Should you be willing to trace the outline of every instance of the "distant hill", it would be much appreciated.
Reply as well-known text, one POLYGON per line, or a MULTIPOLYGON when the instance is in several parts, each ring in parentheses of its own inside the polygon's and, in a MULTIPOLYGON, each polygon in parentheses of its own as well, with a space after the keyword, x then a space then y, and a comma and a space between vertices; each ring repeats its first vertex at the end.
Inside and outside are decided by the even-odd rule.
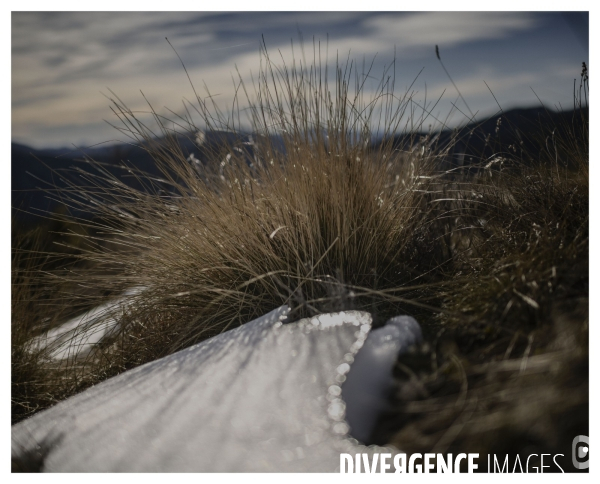
MULTIPOLYGON (((528 109, 517 109, 501 112, 496 116, 483 121, 471 123, 461 128, 452 130, 444 130, 438 133, 423 133, 395 135, 390 141, 396 149, 409 150, 416 145, 427 144, 432 147, 443 148, 450 145, 449 155, 444 161, 440 169, 447 169, 459 166, 468 166, 486 159, 509 152, 517 155, 522 152, 530 154, 539 152, 540 147, 545 146, 545 138, 553 132, 564 135, 570 130, 577 132, 582 129, 582 117, 574 111, 558 112, 549 111, 544 108, 530 108, 528 109)), ((587 116, 587 107, 584 112, 587 116)))
MULTIPOLYGON (((142 149, 124 144, 106 148, 86 149, 85 153, 67 149, 35 149, 21 144, 11 143, 11 163, 12 215, 20 224, 33 225, 40 222, 39 215, 55 211, 60 207, 62 198, 61 191, 69 187, 68 179, 78 187, 84 183, 76 173, 75 169, 82 169, 91 173, 100 174, 99 170, 84 160, 92 159, 103 165, 104 169, 121 179, 127 174, 121 167, 123 160, 151 174, 158 175, 157 167, 149 154, 142 149)), ((129 183, 136 183, 131 177, 129 183)), ((75 213, 80 216, 85 214, 75 213)))
MULTIPOLYGON (((161 172, 153 159, 143 147, 126 144, 87 149, 83 152, 70 149, 36 149, 17 143, 11 143, 11 156, 12 217, 20 226, 32 226, 42 221, 37 215, 54 212, 61 206, 61 191, 69 187, 68 179, 75 186, 85 186, 84 181, 77 169, 97 174, 104 170, 127 184, 139 188, 143 188, 123 166, 133 167, 152 176, 160 176, 161 172), (97 162, 101 168, 91 164, 85 159, 97 162)), ((411 150, 427 136, 425 143, 435 147, 443 147, 455 140, 443 168, 466 165, 497 154, 512 145, 517 149, 531 150, 541 145, 532 138, 556 129, 563 132, 581 122, 581 118, 573 115, 573 111, 558 113, 539 108, 509 110, 485 121, 473 123, 457 130, 445 130, 438 133, 422 133, 397 135, 388 140, 396 149, 411 150)), ((210 163, 209 153, 217 152, 225 144, 240 146, 250 158, 252 147, 252 136, 220 131, 212 131, 204 134, 201 147, 193 137, 179 137, 178 142, 185 156, 189 157, 190 163, 210 163)), ((284 150, 282 139, 272 140, 279 149, 284 150)), ((77 216, 88 217, 91 215, 76 211, 77 216)), ((374 147, 380 146, 383 140, 373 142, 374 147)))

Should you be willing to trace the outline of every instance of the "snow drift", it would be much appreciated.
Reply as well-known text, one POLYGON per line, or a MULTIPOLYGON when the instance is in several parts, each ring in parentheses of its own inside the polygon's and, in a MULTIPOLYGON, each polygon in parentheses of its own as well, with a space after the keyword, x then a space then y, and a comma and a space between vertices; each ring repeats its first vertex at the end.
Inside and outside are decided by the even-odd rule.
POLYGON ((354 311, 326 314, 283 325, 289 309, 284 305, 260 318, 182 351, 118 375, 12 427, 12 452, 14 460, 47 446, 42 470, 64 472, 136 471, 147 472, 335 472, 339 467, 340 453, 398 453, 395 449, 363 445, 353 438, 346 417, 347 405, 363 435, 368 434, 391 378, 391 368, 398 353, 420 339, 420 328, 412 318, 394 322, 369 334, 372 321, 370 314, 354 311), (348 377, 353 363, 358 374, 348 377), (370 401, 361 397, 365 392, 371 395, 370 401), (359 351, 364 344, 364 357, 359 351))

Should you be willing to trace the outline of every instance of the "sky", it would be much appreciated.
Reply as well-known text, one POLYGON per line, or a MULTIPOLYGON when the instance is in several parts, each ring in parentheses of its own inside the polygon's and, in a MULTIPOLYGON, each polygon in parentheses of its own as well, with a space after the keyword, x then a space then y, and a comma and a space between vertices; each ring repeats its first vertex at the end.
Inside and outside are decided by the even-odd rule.
POLYGON ((354 60, 361 69, 375 58, 365 91, 372 94, 386 67, 395 59, 396 94, 403 94, 412 84, 413 99, 422 105, 444 94, 432 115, 452 126, 465 123, 469 109, 479 119, 495 115, 499 108, 487 85, 503 109, 538 106, 571 108, 573 104, 573 79, 579 78, 582 62, 588 63, 588 14, 584 12, 227 12, 11 12, 11 68, 12 141, 38 148, 80 146, 123 141, 127 138, 111 125, 119 122, 110 109, 110 89, 133 111, 148 112, 145 97, 160 114, 183 113, 183 99, 194 100, 194 93, 177 54, 165 39, 167 37, 183 61, 193 83, 201 97, 207 96, 204 85, 223 110, 230 111, 235 95, 234 80, 239 74, 250 87, 260 68, 259 46, 263 38, 274 62, 288 65, 301 58, 299 46, 303 38, 307 55, 312 55, 313 41, 321 42, 322 60, 334 67, 337 58, 354 60), (437 44, 443 63, 468 104, 467 109, 434 53, 437 44))

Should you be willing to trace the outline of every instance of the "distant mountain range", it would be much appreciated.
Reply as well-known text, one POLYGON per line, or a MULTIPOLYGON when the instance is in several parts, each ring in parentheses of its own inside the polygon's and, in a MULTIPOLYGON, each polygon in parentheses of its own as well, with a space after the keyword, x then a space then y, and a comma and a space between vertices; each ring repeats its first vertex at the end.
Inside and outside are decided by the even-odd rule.
POLYGON ((529 158, 535 158, 541 149, 547 146, 546 137, 554 135, 569 136, 569 133, 582 133, 583 119, 587 119, 588 109, 573 111, 554 112, 541 108, 530 108, 528 109, 515 109, 498 113, 498 115, 483 121, 471 123, 459 129, 450 129, 435 133, 399 134, 390 140, 396 149, 408 150, 425 145, 440 148, 448 147, 447 156, 442 160, 439 169, 444 170, 462 166, 468 167, 479 164, 492 157, 509 155, 519 157, 523 153, 523 160, 526 164, 529 158))
MULTIPOLYGON (((155 177, 160 177, 161 173, 155 161, 143 147, 125 144, 76 151, 72 149, 35 149, 22 144, 11 143, 11 156, 12 218, 21 226, 33 226, 41 220, 36 214, 52 213, 60 207, 64 196, 60 191, 72 186, 82 186, 80 169, 98 175, 104 170, 127 184, 139 188, 143 186, 123 167, 127 165, 155 177), (88 160, 94 160, 97 164, 91 164, 88 160)), ((581 116, 575 116, 573 111, 556 113, 542 108, 509 110, 482 122, 471 123, 463 128, 432 133, 401 134, 387 140, 397 149, 408 150, 425 145, 436 147, 452 146, 442 168, 467 165, 510 149, 539 150, 540 142, 535 140, 535 136, 544 138, 554 130, 564 132, 569 129, 581 129, 581 116)), ((216 131, 205 133, 201 147, 190 137, 179 137, 178 141, 182 151, 191 163, 210 163, 208 153, 213 152, 221 145, 239 146, 238 150, 250 154, 252 147, 252 136, 216 131)), ((283 151, 283 140, 279 138, 271 141, 283 151)), ((379 140, 372 143, 375 148, 385 141, 379 140)), ((77 216, 90 216, 82 212, 77 212, 77 216)))
MULTIPOLYGON (((22 144, 12 143, 11 162, 12 218, 18 220, 19 224, 35 225, 42 219, 38 216, 54 212, 62 205, 68 203, 64 198, 64 191, 73 187, 90 185, 82 178, 81 171, 104 177, 107 173, 136 188, 143 189, 142 185, 125 167, 134 167, 136 172, 141 172, 153 177, 160 177, 161 173, 155 161, 143 145, 121 144, 106 147, 88 148, 79 150, 66 148, 36 149, 22 144)), ((195 157, 201 157, 201 152, 191 139, 180 137, 178 141, 186 157, 195 152, 195 157)), ((75 211, 76 216, 90 217, 81 211, 75 211)))

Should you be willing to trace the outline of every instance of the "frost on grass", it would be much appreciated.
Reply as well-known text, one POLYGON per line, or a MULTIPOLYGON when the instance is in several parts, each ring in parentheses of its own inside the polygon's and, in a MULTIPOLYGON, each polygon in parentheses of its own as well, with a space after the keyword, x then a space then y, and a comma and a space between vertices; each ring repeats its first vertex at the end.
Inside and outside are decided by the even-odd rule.
POLYGON ((363 384, 365 390, 381 395, 389 383, 389 378, 374 377, 395 358, 396 354, 419 336, 412 321, 410 327, 389 325, 370 334, 372 319, 368 313, 355 311, 331 313, 283 325, 289 308, 283 306, 258 319, 174 354, 118 375, 16 425, 12 429, 13 460, 25 454, 52 434, 60 433, 61 439, 48 451, 42 470, 63 472, 96 471, 255 471, 276 472, 337 471, 340 453, 398 452, 394 449, 363 445, 350 436, 350 429, 345 419, 346 407, 356 408, 356 402, 340 399, 346 379, 354 380, 354 390, 344 395, 353 399, 363 384), (364 346, 368 352, 361 365, 360 378, 352 377, 351 367, 364 346))

